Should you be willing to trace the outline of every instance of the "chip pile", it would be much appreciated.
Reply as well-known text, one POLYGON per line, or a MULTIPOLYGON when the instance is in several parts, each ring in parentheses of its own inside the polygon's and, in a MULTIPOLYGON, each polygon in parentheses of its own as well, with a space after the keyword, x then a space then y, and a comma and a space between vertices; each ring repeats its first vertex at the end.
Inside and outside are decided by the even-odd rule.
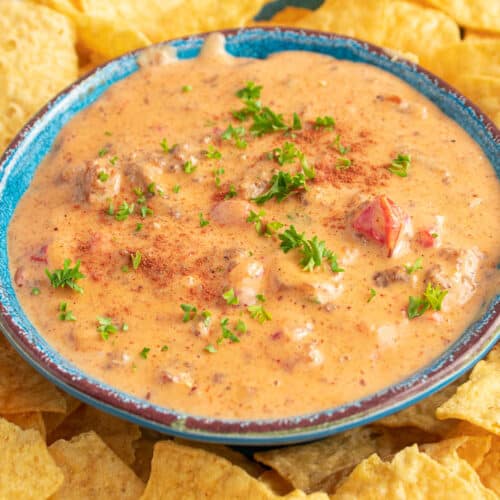
MULTIPOLYGON (((257 452, 252 461, 229 447, 174 440, 103 413, 64 394, 24 363, 0 335, 0 498, 35 499, 161 499, 197 498, 216 499, 328 499, 424 499, 433 498, 496 499, 500 497, 500 345, 496 348, 464 378, 414 406, 376 422, 313 443, 257 452)), ((283 25, 338 32, 385 46, 393 55, 417 61, 464 92, 500 126, 500 2, 489 0, 433 0, 408 2, 388 0, 326 0, 316 11, 288 6, 268 21, 253 21, 266 0, 227 0, 222 9, 216 0, 37 0, 31 1, 1 0, 0 29, 0 153, 21 127, 46 101, 77 77, 110 58, 154 42, 205 31, 250 25, 283 25)))

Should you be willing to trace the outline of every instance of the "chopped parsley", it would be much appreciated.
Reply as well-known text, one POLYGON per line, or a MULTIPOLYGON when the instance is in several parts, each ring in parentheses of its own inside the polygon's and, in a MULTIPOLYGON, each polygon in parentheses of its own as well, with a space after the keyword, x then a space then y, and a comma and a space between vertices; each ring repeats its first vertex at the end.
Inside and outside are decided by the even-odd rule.
POLYGON ((306 190, 306 176, 302 171, 292 176, 289 172, 280 171, 273 176, 270 182, 271 186, 266 192, 259 196, 252 199, 255 202, 260 205, 273 198, 280 202, 287 198, 289 195, 298 190, 306 190))
POLYGON ((98 177, 99 181, 104 182, 106 182, 109 178, 109 174, 104 171, 100 171, 98 174, 98 177))
POLYGON ((210 353, 215 353, 217 352, 217 348, 212 344, 209 344, 204 347, 204 350, 210 353))
MULTIPOLYGON (((127 219, 129 215, 132 215, 134 211, 134 205, 133 203, 129 205, 125 200, 118 208, 115 214, 115 219, 118 221, 123 221, 127 219)), ((110 209, 112 209, 112 205, 110 203, 110 209)), ((111 215, 113 215, 113 213, 107 212, 111 215)))
POLYGON ((156 194, 157 190, 156 189, 156 184, 153 182, 147 186, 147 191, 152 194, 156 194))
POLYGON ((41 292, 40 288, 36 287, 33 287, 31 291, 31 295, 36 296, 40 295, 41 293, 41 292))
POLYGON ((254 135, 258 137, 268 133, 270 133, 282 130, 286 131, 290 129, 285 123, 282 115, 274 112, 268 107, 264 107, 258 112, 253 114, 253 123, 250 128, 250 132, 254 135))
POLYGON ((192 162, 193 161, 189 160, 185 162, 183 166, 183 169, 185 173, 190 174, 194 172, 197 168, 192 162))
POLYGON ((247 143, 244 139, 246 132, 244 127, 233 127, 231 123, 227 128, 222 134, 221 136, 223 140, 229 140, 234 139, 236 147, 240 149, 243 149, 247 147, 247 143))
POLYGON ((239 300, 237 296, 236 296, 233 288, 231 288, 231 289, 224 293, 222 295, 228 305, 237 305, 239 304, 239 300))
POLYGON ((247 331, 247 327, 244 321, 240 319, 239 319, 237 323, 235 328, 238 332, 242 333, 246 333, 247 331))
POLYGON ((131 262, 132 262, 132 266, 134 270, 137 270, 141 262, 142 258, 142 254, 138 251, 137 250, 135 254, 130 254, 131 262))
POLYGON ((177 184, 173 186, 172 191, 175 193, 179 193, 180 189, 180 185, 178 184, 177 184))
POLYGON ((287 163, 293 163, 297 158, 299 161, 305 173, 309 169, 304 153, 301 152, 294 143, 290 142, 285 142, 282 148, 277 148, 273 149, 272 153, 272 157, 278 164, 282 166, 287 163))
POLYGON ((376 290, 372 288, 370 288, 370 296, 367 301, 368 303, 372 301, 373 299, 377 294, 376 290))
POLYGON ((345 157, 339 157, 336 164, 336 169, 341 170, 345 170, 349 168, 350 168, 352 162, 351 161, 351 160, 345 157))
POLYGON ((216 187, 219 188, 221 184, 221 180, 220 176, 224 174, 225 172, 224 168, 216 168, 218 169, 214 169, 215 183, 216 187))
POLYGON ((326 130, 333 130, 335 126, 335 121, 333 117, 326 115, 325 116, 316 118, 314 124, 314 128, 317 129, 323 128, 326 130))
POLYGON ((170 153, 174 150, 177 145, 178 144, 174 144, 171 146, 170 147, 166 139, 167 138, 163 138, 160 143, 160 145, 162 149, 165 153, 170 153))
POLYGON ((169 349, 168 345, 163 345, 161 348, 161 352, 165 352, 169 350, 169 349))
POLYGON ((221 335, 217 340, 217 344, 221 344, 224 339, 227 339, 234 343, 240 342, 239 338, 235 333, 230 330, 228 326, 229 322, 229 318, 225 318, 220 321, 221 330, 221 335))
POLYGON ((127 323, 123 323, 121 329, 122 331, 127 332, 129 329, 129 327, 127 323))
POLYGON ((257 320, 261 324, 272 319, 272 317, 270 313, 266 311, 263 305, 261 304, 257 304, 249 306, 248 306, 247 310, 252 318, 257 320))
POLYGON ((112 136, 112 132, 110 131, 106 131, 105 130, 104 135, 108 136, 112 136))
POLYGON ((101 157, 105 156, 108 152, 108 149, 106 148, 101 148, 98 153, 98 156, 101 157))
POLYGON ((143 226, 143 224, 141 223, 137 223, 136 225, 135 232, 138 232, 142 230, 143 226))
POLYGON ((260 85, 255 85, 255 83, 251 81, 246 82, 246 86, 240 89, 236 92, 236 96, 242 99, 247 99, 254 100, 259 98, 263 87, 260 85))
POLYGON ((219 160, 222 158, 222 155, 220 151, 216 149, 213 145, 209 145, 208 148, 208 149, 205 153, 206 157, 210 159, 214 159, 219 160))
POLYGON ((203 318, 203 324, 207 329, 210 325, 212 320, 212 314, 210 311, 206 310, 205 310, 203 311, 202 311, 201 315, 203 318))
POLYGON ((184 312, 183 318, 182 320, 183 322, 187 322, 195 318, 197 312, 197 308, 196 307, 189 304, 181 304, 181 308, 184 312))
POLYGON ((404 154, 399 154, 392 162, 388 169, 391 173, 400 177, 407 177, 409 168, 411 164, 411 159, 410 155, 404 154))
POLYGON ((337 149, 340 154, 343 155, 347 154, 351 148, 343 146, 340 141, 340 134, 338 134, 335 139, 334 141, 334 145, 337 149))
POLYGON ((71 311, 67 309, 67 303, 65 302, 61 302, 59 306, 60 315, 59 313, 59 319, 63 321, 76 321, 76 318, 71 311))
POLYGON ((117 156, 113 156, 110 160, 109 158, 109 163, 114 166, 117 162, 118 161, 118 157, 117 156))
POLYGON ((118 327, 113 324, 112 318, 102 317, 97 318, 98 323, 97 330, 100 333, 103 340, 108 340, 110 335, 115 333, 118 331, 118 327))
POLYGON ((199 223, 200 227, 204 227, 210 224, 210 221, 205 219, 204 220, 203 214, 201 211, 199 214, 199 223))
POLYGON ((434 233, 436 232, 432 233, 431 232, 431 237, 435 239, 439 237, 438 233, 434 233))
POLYGON ((191 91, 192 91, 192 86, 190 85, 183 85, 181 89, 183 93, 187 93, 191 91))
POLYGON ((264 210, 260 210, 259 212, 255 212, 251 209, 250 212, 246 220, 246 221, 250 223, 254 223, 256 231, 260 236, 263 232, 263 226, 262 217, 266 215, 264 210))
POLYGON ((232 114, 234 118, 240 121, 243 121, 259 112, 262 108, 260 101, 249 99, 243 99, 245 107, 239 110, 232 110, 232 114))
POLYGON ((143 359, 147 359, 148 357, 148 355, 151 350, 150 348, 146 347, 144 347, 140 353, 140 355, 143 359))
POLYGON ((428 310, 432 308, 433 310, 437 311, 441 310, 442 302, 448 291, 440 289, 439 285, 434 286, 429 282, 426 289, 421 297, 409 297, 409 302, 407 312, 409 320, 410 319, 421 316, 428 310))
POLYGON ((422 257, 418 257, 415 261, 413 265, 404 265, 407 274, 411 274, 419 270, 423 269, 422 263, 423 261, 422 257))
POLYGON ((121 271, 125 273, 128 273, 129 271, 129 267, 127 265, 123 265, 121 268, 121 271))
POLYGON ((237 192, 235 187, 232 183, 227 193, 225 194, 224 199, 230 199, 237 196, 237 192))
POLYGON ((295 130, 301 130, 302 128, 302 124, 300 118, 297 113, 294 112, 293 116, 292 129, 295 130))
POLYGON ((51 284, 55 288, 67 286, 75 291, 79 293, 83 293, 83 289, 76 283, 76 281, 85 277, 79 270, 81 261, 77 260, 74 267, 70 267, 71 263, 71 259, 65 259, 63 265, 63 269, 57 269, 51 272, 46 267, 45 272, 51 284))
POLYGON ((146 218, 147 216, 151 216, 153 215, 153 211, 150 207, 144 206, 142 206, 140 210, 142 219, 143 218, 146 218))

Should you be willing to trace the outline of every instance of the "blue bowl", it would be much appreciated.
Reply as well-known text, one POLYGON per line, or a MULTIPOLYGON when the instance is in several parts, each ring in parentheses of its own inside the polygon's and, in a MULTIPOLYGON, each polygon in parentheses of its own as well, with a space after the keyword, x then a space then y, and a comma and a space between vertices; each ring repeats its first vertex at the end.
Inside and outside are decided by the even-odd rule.
MULTIPOLYGON (((0 160, 0 325, 9 340, 27 362, 58 386, 77 398, 110 413, 155 430, 190 439, 231 444, 256 445, 277 445, 317 439, 374 421, 413 404, 437 391, 467 371, 494 346, 500 336, 500 294, 485 309, 484 316, 472 325, 437 359, 406 379, 369 396, 337 407, 314 413, 279 419, 241 420, 208 418, 184 413, 156 405, 110 386, 88 375, 63 357, 49 345, 32 324, 20 306, 13 287, 7 250, 7 229, 18 202, 28 188, 38 166, 51 147, 62 127, 77 113, 91 104, 112 85, 138 70, 137 58, 140 50, 105 64, 72 85, 50 102, 24 127, 0 160)), ((288 50, 300 50, 326 54, 341 59, 371 64, 397 76, 422 93, 465 130, 480 146, 500 177, 500 131, 479 109, 443 81, 416 65, 404 60, 396 60, 382 49, 355 39, 330 34, 285 28, 225 30, 227 51, 237 57, 264 58, 273 53, 288 50)), ((199 52, 207 34, 171 41, 181 59, 194 58, 199 52)))

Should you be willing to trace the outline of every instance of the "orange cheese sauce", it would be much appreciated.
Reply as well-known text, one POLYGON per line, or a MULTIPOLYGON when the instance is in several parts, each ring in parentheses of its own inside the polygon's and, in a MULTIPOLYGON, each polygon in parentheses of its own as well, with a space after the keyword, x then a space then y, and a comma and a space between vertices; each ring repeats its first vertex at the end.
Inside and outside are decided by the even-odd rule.
POLYGON ((493 169, 476 143, 427 99, 395 77, 376 68, 307 52, 284 52, 262 60, 232 58, 223 51, 219 39, 211 39, 199 58, 180 62, 154 51, 145 56, 142 69, 114 86, 64 127, 19 205, 9 228, 9 257, 19 299, 30 318, 51 345, 87 373, 125 391, 164 406, 200 415, 231 418, 282 417, 317 411, 368 395, 413 373, 440 355, 480 313, 498 286, 500 188, 493 169), (385 245, 354 231, 352 223, 363 206, 380 195, 391 199, 407 217, 390 258, 385 245), (263 87, 259 100, 292 125, 293 113, 299 116, 303 129, 251 135, 252 118, 239 122, 230 113, 244 106, 235 93, 250 80, 263 87), (272 152, 288 141, 294 143, 315 170, 315 178, 280 202, 272 199, 259 206, 252 199, 268 191, 272 176, 281 170, 295 176, 301 169, 299 158, 280 166, 272 152), (326 259, 310 271, 302 269, 300 248, 283 253, 278 236, 292 225, 309 240, 316 236, 336 255, 341 272, 333 272, 326 259), (408 319, 409 296, 421 297, 429 281, 448 291, 440 311, 428 310, 420 317, 408 319), (44 270, 62 269, 64 260, 81 261, 83 295, 66 288, 53 288, 44 270), (392 174, 387 168, 398 153, 412 156, 407 178, 392 174), (261 233, 270 221, 284 224, 271 235, 259 234, 253 222, 246 222, 250 211, 263 211, 261 233), (230 124, 245 128, 245 149, 221 137, 230 124), (117 331, 102 339, 98 318, 108 318, 117 331), (247 308, 262 305, 271 318, 260 324, 247 308), (184 323, 181 303, 197 307, 196 317, 184 323), (334 116, 335 128, 315 127, 316 117, 334 116), (124 201, 134 208, 122 221, 115 218, 124 201), (76 320, 59 319, 63 301, 76 320), (423 267, 410 274, 404 268, 420 258, 423 267), (232 289, 239 304, 228 304, 222 295, 232 289), (425 246, 418 235, 422 232, 433 237, 425 246), (220 151, 221 159, 207 157, 207 151, 220 151), (131 255, 142 259, 134 270, 131 255), (340 154, 337 138, 348 151, 340 154))

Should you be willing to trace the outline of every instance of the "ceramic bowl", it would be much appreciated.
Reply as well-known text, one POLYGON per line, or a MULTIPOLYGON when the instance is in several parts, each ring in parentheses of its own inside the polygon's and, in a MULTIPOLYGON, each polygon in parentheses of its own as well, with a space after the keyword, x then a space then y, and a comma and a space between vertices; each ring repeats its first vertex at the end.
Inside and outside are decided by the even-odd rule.
MULTIPOLYGON (((31 323, 19 304, 13 286, 7 250, 7 229, 18 202, 29 186, 34 173, 61 129, 73 116, 93 102, 114 83, 137 71, 139 50, 103 65, 69 87, 50 102, 25 126, 6 151, 0 162, 0 325, 9 340, 28 363, 61 388, 76 397, 103 410, 141 425, 166 433, 192 439, 230 444, 257 445, 276 445, 316 439, 373 421, 413 404, 443 387, 467 371, 492 348, 500 336, 500 294, 489 304, 485 304, 483 316, 468 328, 439 358, 402 381, 364 398, 318 412, 286 418, 250 420, 219 419, 187 414, 169 408, 161 407, 112 387, 88 375, 64 358, 48 344, 31 323)), ((480 110, 443 81, 413 63, 395 58, 382 49, 355 39, 324 33, 280 28, 256 28, 225 32, 226 48, 233 56, 263 58, 273 53, 288 50, 300 50, 326 54, 340 59, 368 63, 396 75, 428 98, 457 123, 478 143, 500 177, 500 132, 480 110)), ((196 57, 206 34, 168 42, 175 46, 181 59, 196 57)))

